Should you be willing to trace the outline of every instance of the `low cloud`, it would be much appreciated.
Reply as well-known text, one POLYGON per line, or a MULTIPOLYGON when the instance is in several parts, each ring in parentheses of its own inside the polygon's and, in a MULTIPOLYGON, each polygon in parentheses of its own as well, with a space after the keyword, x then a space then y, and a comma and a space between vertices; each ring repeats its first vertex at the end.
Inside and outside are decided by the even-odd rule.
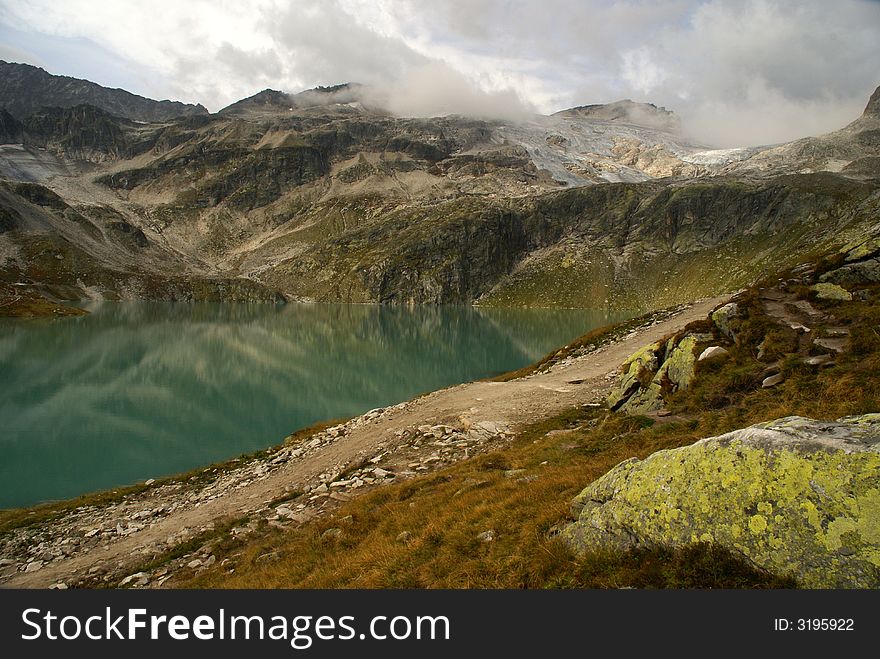
POLYGON ((498 91, 484 91, 466 77, 445 63, 439 62, 430 62, 407 71, 397 79, 376 85, 368 97, 377 105, 399 116, 425 117, 455 114, 487 119, 501 119, 515 121, 525 119, 537 112, 535 108, 521 99, 512 88, 498 91))
MULTIPOLYGON (((729 146, 777 142, 834 130, 856 118, 880 80, 880 3, 863 0, 673 0, 661 3, 645 0, 437 0, 428 4, 417 0, 255 0, 245 3, 157 0, 146 5, 107 0, 98 9, 93 1, 0 0, 0 24, 33 36, 32 44, 75 39, 142 68, 128 86, 136 93, 203 103, 213 111, 267 87, 291 92, 347 82, 362 82, 394 113, 416 116, 456 114, 508 119, 626 98, 665 106, 680 115, 684 129, 706 145, 729 146)), ((37 54, 51 72, 83 76, 83 56, 46 47, 37 54)))

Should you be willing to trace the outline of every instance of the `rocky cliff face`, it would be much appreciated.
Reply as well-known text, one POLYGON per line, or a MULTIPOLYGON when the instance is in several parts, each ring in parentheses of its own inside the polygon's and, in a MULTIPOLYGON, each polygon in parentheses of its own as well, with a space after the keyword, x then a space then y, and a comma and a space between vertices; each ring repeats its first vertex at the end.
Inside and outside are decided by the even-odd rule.
MULTIPOLYGON (((96 263, 178 276, 245 278, 294 298, 334 301, 655 308, 739 287, 771 265, 778 268, 806 251, 865 234, 880 204, 870 158, 880 159, 880 144, 872 142, 873 118, 864 117, 837 134, 721 159, 680 137, 674 116, 663 108, 629 102, 584 107, 516 124, 451 117, 406 120, 366 106, 360 86, 343 85, 291 95, 269 89, 213 115, 194 114, 151 124, 129 121, 89 105, 40 109, 22 120, 0 113, 0 172, 11 181, 30 181, 56 193, 66 208, 35 206, 33 200, 4 194, 3 270, 28 271, 33 244, 49 241, 59 249, 89 255, 96 263), (834 171, 802 172, 825 167, 831 157, 834 171)), ((84 295, 80 271, 70 270, 64 285, 84 295)))

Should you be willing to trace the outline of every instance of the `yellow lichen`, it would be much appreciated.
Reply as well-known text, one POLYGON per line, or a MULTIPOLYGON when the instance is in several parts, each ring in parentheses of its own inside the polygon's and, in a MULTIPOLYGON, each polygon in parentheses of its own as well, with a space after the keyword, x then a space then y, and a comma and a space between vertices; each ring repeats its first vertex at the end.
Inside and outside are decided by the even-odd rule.
POLYGON ((792 572, 805 587, 831 587, 870 583, 880 586, 874 567, 880 567, 880 454, 868 452, 768 450, 766 446, 736 439, 725 445, 711 441, 655 454, 642 461, 632 461, 596 481, 583 493, 608 503, 585 512, 577 536, 582 544, 591 534, 590 528, 601 529, 604 543, 618 526, 626 529, 621 542, 631 542, 633 537, 644 538, 646 542, 676 545, 705 540, 733 547, 758 565, 780 573, 792 572))

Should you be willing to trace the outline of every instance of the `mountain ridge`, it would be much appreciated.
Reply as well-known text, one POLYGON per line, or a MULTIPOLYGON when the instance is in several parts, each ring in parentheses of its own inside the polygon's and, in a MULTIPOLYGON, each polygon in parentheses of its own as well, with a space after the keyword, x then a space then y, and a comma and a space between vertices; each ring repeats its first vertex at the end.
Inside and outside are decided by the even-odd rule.
POLYGON ((136 121, 161 121, 187 115, 208 114, 207 109, 200 104, 188 104, 177 101, 163 100, 159 101, 140 96, 119 88, 111 89, 93 82, 76 78, 51 74, 37 66, 0 60, 0 107, 5 107, 10 114, 20 120, 24 119, 44 107, 71 107, 86 103, 104 110, 113 115, 136 121))
MULTIPOLYGON (((654 308, 739 288, 771 263, 798 259, 806 251, 874 231, 880 158, 877 119, 870 113, 828 135, 767 147, 711 151, 682 137, 676 116, 665 108, 629 101, 587 106, 516 122, 455 117, 399 118, 362 102, 364 87, 350 83, 292 94, 267 89, 216 112, 145 123, 122 118, 88 105, 40 109, 22 120, 0 110, 0 175, 10 183, 0 195, 0 277, 9 282, 30 281, 34 291, 70 299, 95 296, 181 298, 180 279, 240 281, 237 295, 273 300, 277 291, 291 300, 654 308)), ((200 284, 192 291, 220 290, 200 284)))

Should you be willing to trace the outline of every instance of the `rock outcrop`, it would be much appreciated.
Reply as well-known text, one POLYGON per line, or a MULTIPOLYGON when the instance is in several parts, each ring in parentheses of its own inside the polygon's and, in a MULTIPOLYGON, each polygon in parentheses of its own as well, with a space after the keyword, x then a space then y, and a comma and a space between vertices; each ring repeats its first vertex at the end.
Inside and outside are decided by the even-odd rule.
POLYGON ((632 413, 641 413, 653 411, 662 407, 664 403, 663 394, 670 393, 687 388, 694 376, 696 359, 695 350, 698 344, 702 344, 714 338, 712 334, 688 333, 673 337, 664 342, 657 342, 644 347, 629 357, 621 367, 623 374, 619 383, 609 395, 607 400, 609 408, 632 413))
POLYGON ((696 362, 716 357, 725 356, 729 353, 722 345, 709 345, 717 339, 733 342, 737 339, 733 328, 738 326, 739 310, 736 302, 730 302, 712 312, 709 316, 711 331, 685 330, 663 341, 645 346, 631 356, 622 364, 620 380, 607 397, 607 404, 611 410, 632 413, 645 413, 657 410, 664 406, 666 396, 689 386, 695 375, 696 362))
POLYGON ((634 458, 623 462, 582 491, 571 505, 576 521, 562 529, 562 539, 577 552, 611 548, 621 549, 655 546, 678 547, 698 542, 716 543, 746 557, 753 564, 777 574, 794 576, 802 586, 814 588, 880 588, 880 413, 827 422, 794 416, 759 424, 677 449, 660 451, 641 461, 634 458))

